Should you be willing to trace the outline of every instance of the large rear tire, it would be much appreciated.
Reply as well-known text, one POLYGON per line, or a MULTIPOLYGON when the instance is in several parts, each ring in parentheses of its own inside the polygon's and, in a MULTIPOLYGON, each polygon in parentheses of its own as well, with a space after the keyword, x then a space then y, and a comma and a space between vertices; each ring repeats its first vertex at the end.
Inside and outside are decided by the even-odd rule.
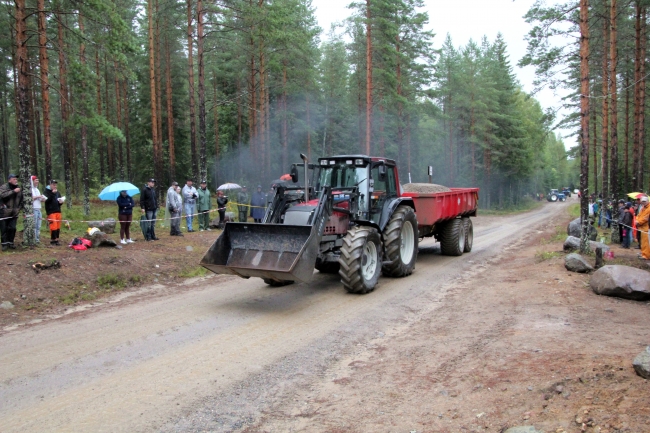
POLYGON ((465 237, 464 252, 471 252, 473 244, 473 224, 470 218, 462 218, 464 224, 465 230, 465 237))
POLYGON ((380 236, 375 229, 368 227, 354 227, 348 231, 344 239, 339 260, 341 281, 348 292, 358 294, 364 294, 373 291, 377 284, 381 270, 382 256, 382 245, 380 236))
POLYGON ((418 228, 416 216, 412 208, 408 206, 398 206, 391 217, 384 231, 384 243, 385 259, 382 268, 382 273, 387 276, 392 277, 402 277, 410 275, 414 270, 418 249, 418 228))
POLYGON ((465 248, 465 226, 461 218, 456 218, 456 219, 449 221, 443 226, 440 240, 441 246, 441 251, 443 255, 454 256, 458 256, 462 255, 465 248))
POLYGON ((339 272, 340 268, 339 262, 321 262, 319 258, 316 261, 315 267, 319 272, 329 274, 336 274, 339 272))

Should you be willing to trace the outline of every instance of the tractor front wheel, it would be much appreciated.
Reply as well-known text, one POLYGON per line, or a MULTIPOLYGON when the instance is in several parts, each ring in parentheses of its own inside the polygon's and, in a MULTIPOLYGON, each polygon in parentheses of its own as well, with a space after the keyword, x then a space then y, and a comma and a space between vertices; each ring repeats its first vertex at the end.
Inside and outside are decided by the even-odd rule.
POLYGON ((345 288, 349 293, 364 294, 373 291, 378 281, 382 265, 382 245, 380 236, 375 229, 368 227, 354 227, 348 231, 344 239, 339 260, 340 268, 339 273, 342 282, 345 288))
POLYGON ((418 228, 416 216, 412 208, 408 206, 398 206, 388 223, 384 231, 384 241, 385 261, 382 268, 382 273, 387 276, 392 277, 402 277, 410 275, 414 270, 418 249, 418 228))

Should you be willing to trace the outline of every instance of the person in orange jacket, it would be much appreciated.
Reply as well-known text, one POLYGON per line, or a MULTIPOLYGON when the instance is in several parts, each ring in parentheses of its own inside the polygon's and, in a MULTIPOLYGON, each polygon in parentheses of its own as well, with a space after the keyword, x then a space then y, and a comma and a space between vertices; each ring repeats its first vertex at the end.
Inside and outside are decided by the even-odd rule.
POLYGON ((648 195, 640 198, 640 203, 641 209, 637 217, 636 224, 637 222, 637 228, 640 232, 640 237, 641 253, 638 257, 646 260, 650 260, 650 241, 649 237, 650 219, 650 208, 648 195))

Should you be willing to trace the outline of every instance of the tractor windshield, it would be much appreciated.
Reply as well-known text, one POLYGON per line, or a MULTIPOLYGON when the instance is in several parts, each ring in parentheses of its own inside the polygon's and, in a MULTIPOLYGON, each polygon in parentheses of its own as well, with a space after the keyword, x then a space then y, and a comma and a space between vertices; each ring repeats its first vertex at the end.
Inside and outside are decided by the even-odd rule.
POLYGON ((324 166, 320 168, 320 173, 318 179, 317 190, 321 191, 323 186, 330 186, 334 192, 338 189, 347 190, 357 187, 360 195, 359 209, 365 211, 365 204, 368 193, 368 167, 351 165, 342 162, 334 165, 324 166))

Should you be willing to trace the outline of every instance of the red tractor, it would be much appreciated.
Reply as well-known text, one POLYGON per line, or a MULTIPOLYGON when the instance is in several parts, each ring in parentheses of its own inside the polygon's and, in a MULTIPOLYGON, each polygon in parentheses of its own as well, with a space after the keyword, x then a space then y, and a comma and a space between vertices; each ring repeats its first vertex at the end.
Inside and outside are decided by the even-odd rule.
POLYGON ((430 194, 402 193, 395 161, 390 159, 357 155, 345 155, 320 158, 317 164, 310 164, 302 154, 303 163, 292 165, 291 176, 296 186, 279 186, 261 224, 245 223, 227 223, 224 231, 204 256, 201 265, 218 274, 234 274, 245 278, 260 277, 269 285, 283 285, 294 281, 307 282, 312 278, 314 268, 325 273, 338 273, 347 292, 363 294, 374 290, 381 273, 389 277, 405 277, 414 271, 420 237, 433 236, 440 240, 443 254, 459 255, 472 249, 473 230, 469 216, 476 215, 478 188, 453 189, 448 192, 430 194), (305 168, 302 185, 298 184, 298 167, 305 168))

